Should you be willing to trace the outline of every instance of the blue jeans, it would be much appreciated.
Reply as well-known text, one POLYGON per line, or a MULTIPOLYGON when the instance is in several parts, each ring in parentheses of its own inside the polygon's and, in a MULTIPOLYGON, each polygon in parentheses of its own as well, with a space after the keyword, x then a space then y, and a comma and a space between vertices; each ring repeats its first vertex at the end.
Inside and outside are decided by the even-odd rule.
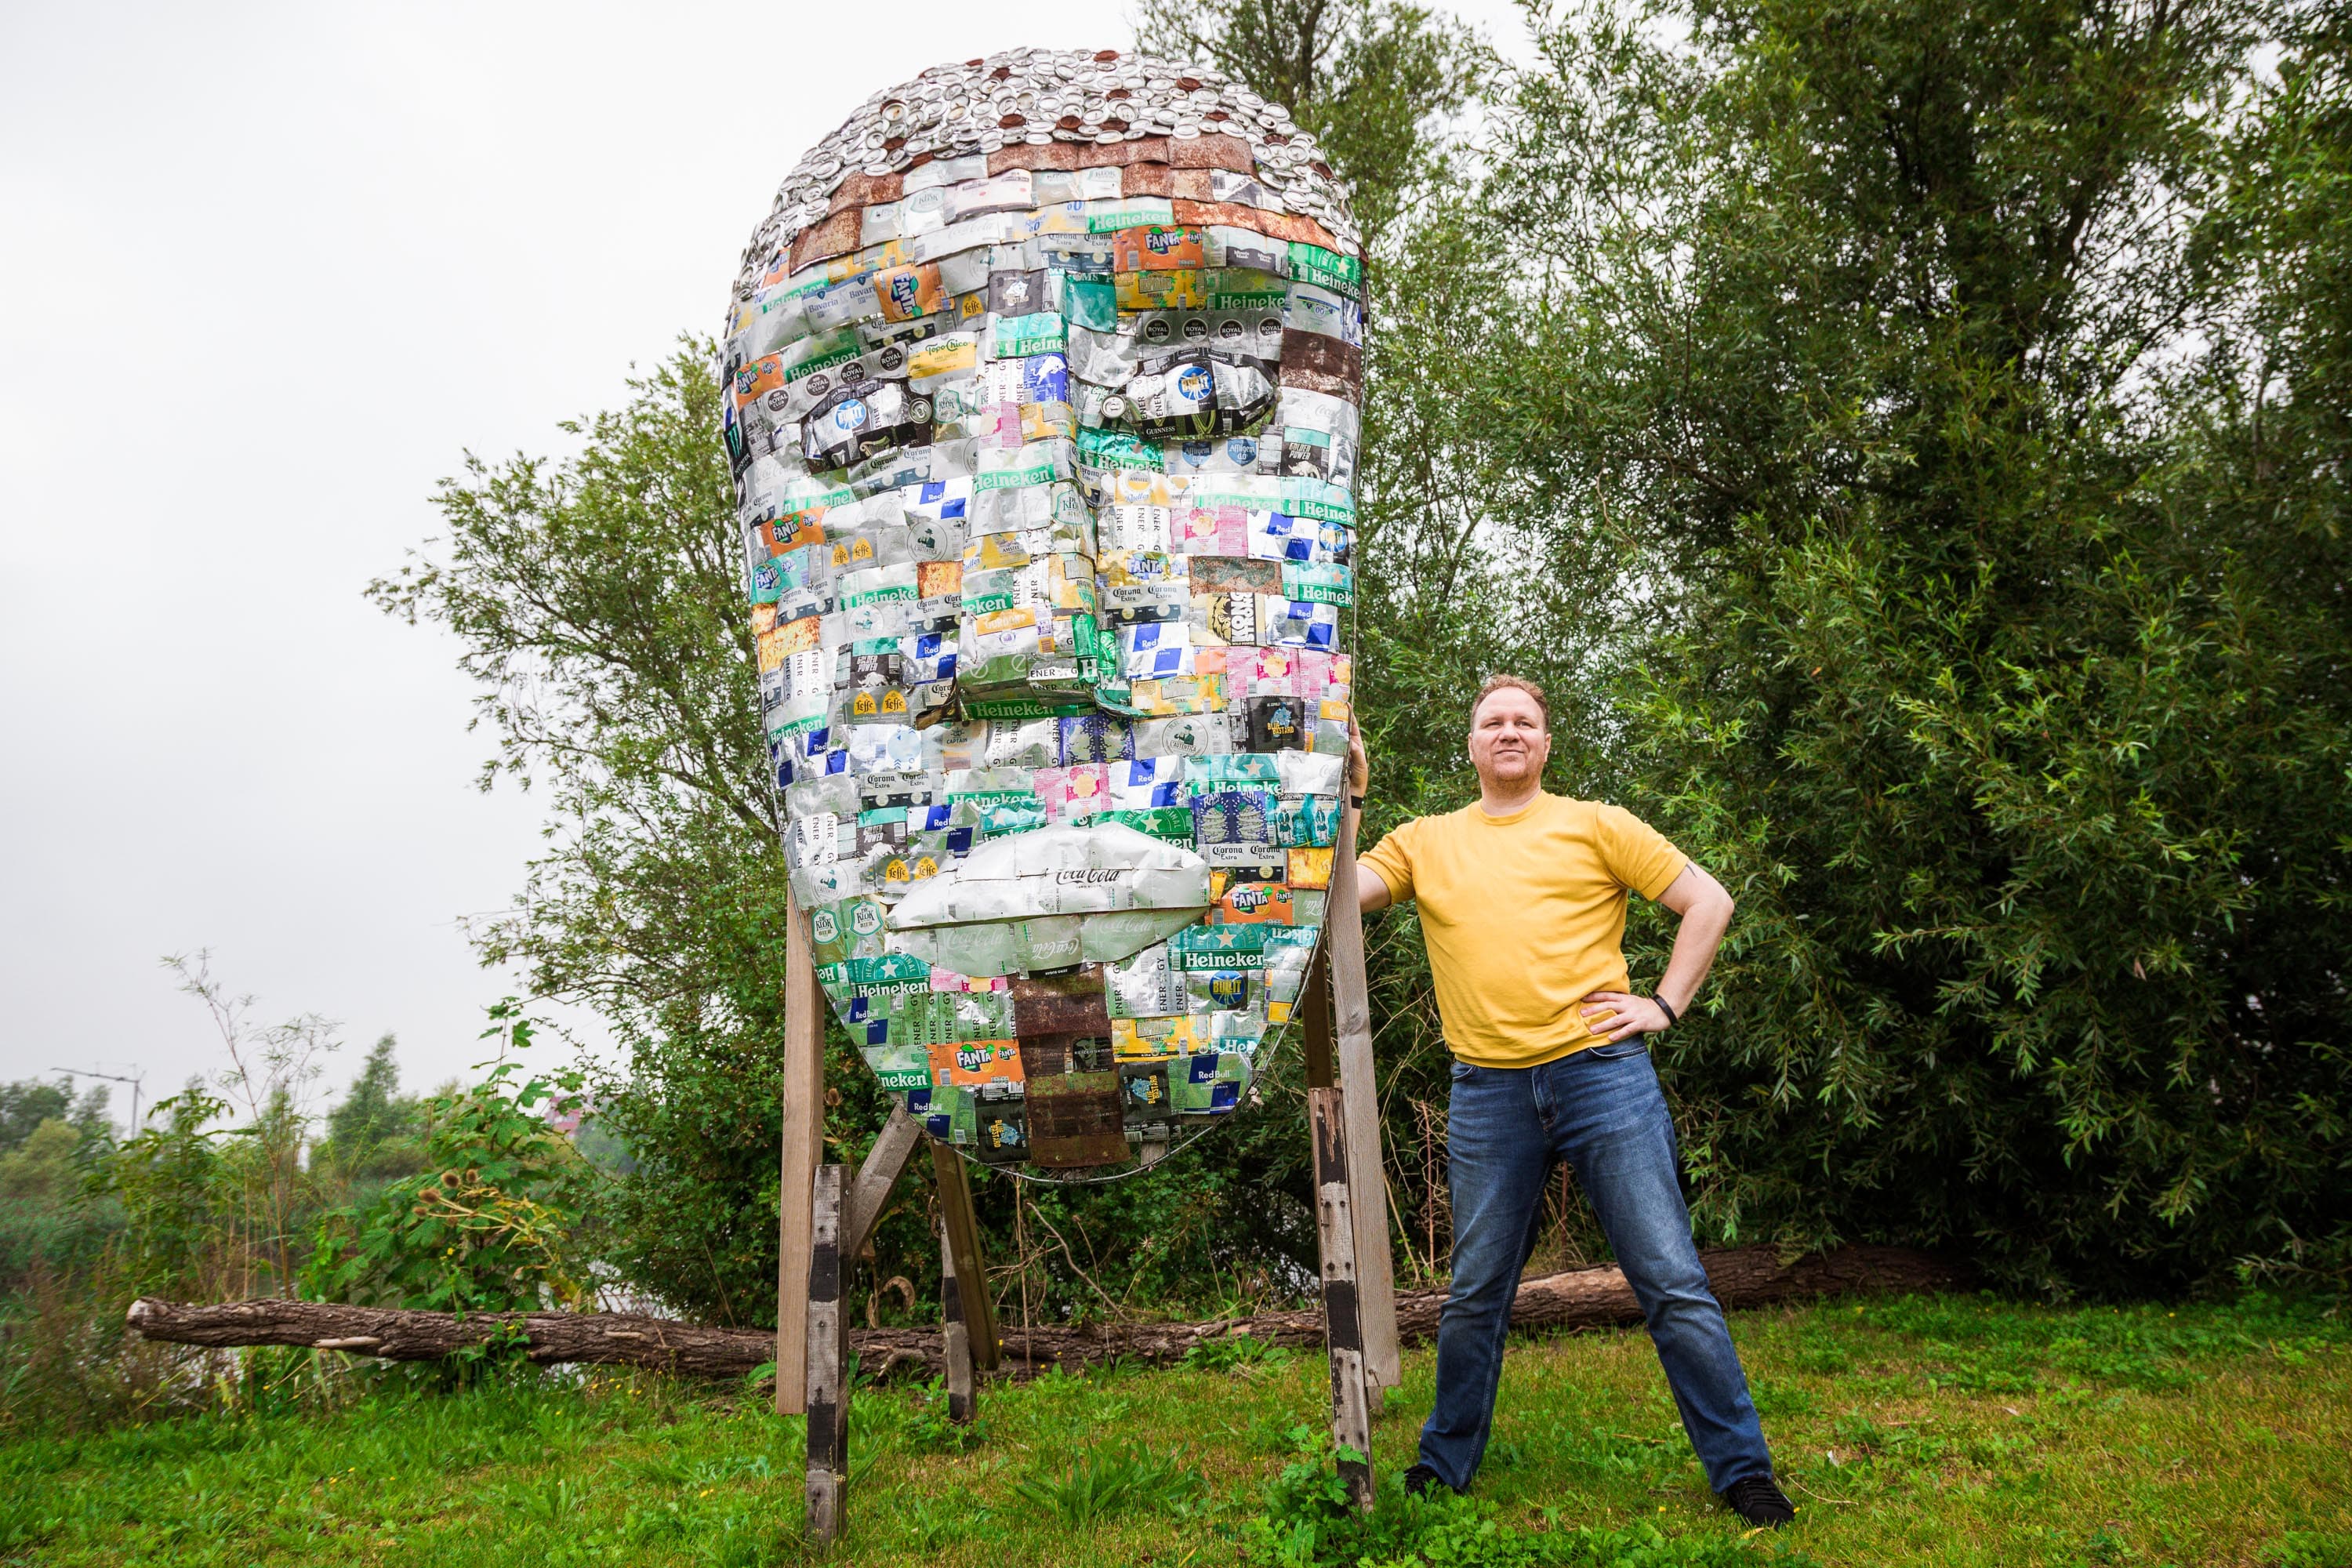
POLYGON ((1643 1042, 1636 1038, 1594 1047, 1533 1068, 1492 1068, 1454 1061, 1451 1093, 1449 1179, 1454 1220, 1453 1281, 1439 1329, 1434 1406, 1422 1432, 1418 1457, 1449 1487, 1466 1488, 1487 1445, 1514 1293, 1540 1229, 1542 1198, 1556 1161, 1571 1166, 1640 1304, 1685 1426, 1712 1488, 1720 1492, 1741 1479, 1771 1474, 1771 1461, 1727 1323, 1696 1254, 1678 1178, 1678 1152, 1668 1109, 1643 1042))

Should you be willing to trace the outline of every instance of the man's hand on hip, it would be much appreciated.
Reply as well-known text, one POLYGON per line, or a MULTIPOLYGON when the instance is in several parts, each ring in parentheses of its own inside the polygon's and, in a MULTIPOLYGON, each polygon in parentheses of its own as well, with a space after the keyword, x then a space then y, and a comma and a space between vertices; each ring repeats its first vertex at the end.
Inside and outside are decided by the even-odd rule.
POLYGON ((1637 1034, 1662 1032, 1670 1026, 1670 1019, 1663 1007, 1654 999, 1619 992, 1601 991, 1588 994, 1580 1010, 1590 1030, 1613 1043, 1637 1034))

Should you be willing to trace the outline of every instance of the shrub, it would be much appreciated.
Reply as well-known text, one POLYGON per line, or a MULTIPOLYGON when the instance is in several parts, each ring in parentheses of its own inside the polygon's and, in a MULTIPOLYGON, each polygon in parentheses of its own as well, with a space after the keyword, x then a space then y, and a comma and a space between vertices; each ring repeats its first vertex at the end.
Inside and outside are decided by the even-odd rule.
MULTIPOLYGON (((520 1063, 500 1060, 476 1086, 425 1101, 425 1172, 390 1184, 370 1203, 333 1209, 322 1217, 304 1284, 313 1299, 455 1311, 496 1311, 587 1305, 594 1296, 589 1245, 583 1232, 596 1173, 534 1108, 546 1102, 552 1089, 578 1092, 584 1079, 574 1070, 523 1079, 520 1063)), ((527 1047, 531 1028, 509 1002, 492 1009, 493 1020, 511 1023, 511 1044, 527 1047)))

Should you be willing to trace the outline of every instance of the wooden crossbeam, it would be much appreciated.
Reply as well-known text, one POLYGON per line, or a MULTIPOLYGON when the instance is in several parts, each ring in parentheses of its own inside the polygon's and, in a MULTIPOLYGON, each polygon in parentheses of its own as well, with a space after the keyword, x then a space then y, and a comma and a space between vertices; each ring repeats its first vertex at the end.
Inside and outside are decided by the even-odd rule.
POLYGON ((846 1194, 840 1246, 845 1269, 862 1255, 874 1227, 913 1152, 925 1136, 921 1122, 898 1105, 877 1137, 846 1194))

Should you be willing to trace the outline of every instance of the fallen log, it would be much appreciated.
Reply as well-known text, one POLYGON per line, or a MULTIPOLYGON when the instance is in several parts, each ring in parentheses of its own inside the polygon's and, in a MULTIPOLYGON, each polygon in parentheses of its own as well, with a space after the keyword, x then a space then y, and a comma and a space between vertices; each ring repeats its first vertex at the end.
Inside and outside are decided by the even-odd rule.
MULTIPOLYGON (((1728 1310, 1763 1307, 1802 1299, 1864 1293, 1926 1292, 1961 1286, 1969 1276, 1963 1264, 1942 1255, 1899 1247, 1848 1247, 1784 1263, 1769 1247, 1704 1250, 1700 1256, 1718 1300, 1728 1310)), ((1198 1323, 1094 1324, 1024 1330, 1011 1325, 1000 1330, 1007 1366, 1020 1376, 1058 1366, 1070 1370, 1127 1357, 1155 1365, 1179 1361, 1191 1350, 1244 1335, 1273 1345, 1319 1349, 1325 1330, 1319 1310, 1308 1309, 1198 1323)), ((1601 1266, 1523 1279, 1514 1299, 1511 1324, 1517 1331, 1571 1331, 1639 1323, 1642 1315, 1632 1289, 1617 1267, 1601 1266)), ((880 1370, 897 1361, 939 1370, 938 1335, 920 1330, 871 1330, 855 1336, 861 1364, 880 1370)), ((1446 1291, 1425 1289, 1397 1293, 1399 1338, 1406 1343, 1434 1339, 1446 1291)))
POLYGON ((434 1360, 505 1339, 530 1362, 640 1365, 712 1377, 740 1375, 774 1357, 774 1333, 704 1326, 638 1314, 560 1311, 464 1314, 413 1310, 378 1309, 270 1298, 216 1304, 177 1302, 142 1297, 128 1308, 127 1326, 150 1340, 214 1348, 274 1345, 338 1350, 396 1361, 434 1360))
MULTIPOLYGON (((635 1314, 562 1311, 467 1314, 357 1307, 272 1298, 212 1305, 141 1298, 129 1307, 127 1325, 149 1340, 215 1348, 276 1345, 327 1349, 401 1361, 435 1359, 503 1339, 533 1363, 633 1364, 675 1373, 719 1377, 742 1376, 773 1359, 773 1331, 706 1326, 635 1314)), ((1270 1344, 1306 1348, 1322 1344, 1322 1314, 1312 1309, 1206 1321, 1062 1325, 1001 1331, 1006 1367, 1015 1376, 1129 1359, 1150 1364, 1174 1363, 1193 1350, 1244 1336, 1270 1344)), ((1902 1247, 1851 1247, 1783 1264, 1769 1247, 1708 1250, 1701 1255, 1717 1299, 1728 1309, 1754 1308, 1810 1297, 1944 1289, 1962 1282, 1965 1271, 1947 1258, 1902 1247)), ((1641 1311, 1620 1269, 1610 1265, 1523 1279, 1513 1304, 1512 1327, 1522 1331, 1595 1328, 1638 1322, 1641 1311)), ((854 1331, 851 1347, 872 1375, 943 1371, 940 1335, 935 1328, 854 1331)), ((1429 1289, 1397 1295, 1400 1336, 1408 1342, 1433 1338, 1445 1291, 1429 1289)))

